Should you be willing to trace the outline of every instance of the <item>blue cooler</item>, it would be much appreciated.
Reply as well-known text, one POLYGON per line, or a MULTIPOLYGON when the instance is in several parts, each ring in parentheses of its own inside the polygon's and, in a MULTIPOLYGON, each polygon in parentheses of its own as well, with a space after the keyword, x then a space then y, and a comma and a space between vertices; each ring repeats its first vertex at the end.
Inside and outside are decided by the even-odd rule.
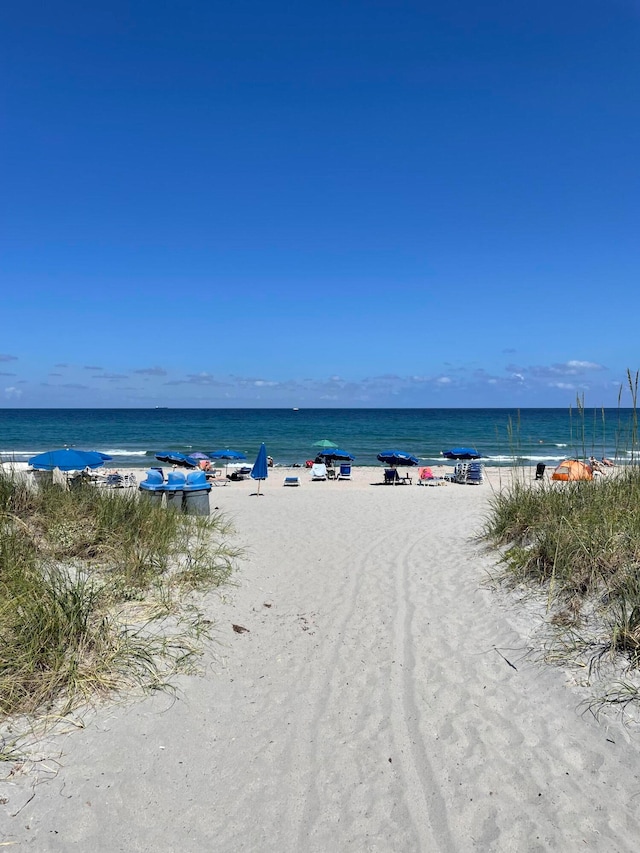
POLYGON ((166 497, 166 503, 167 509, 172 509, 178 511, 182 509, 183 493, 185 485, 185 476, 183 472, 177 471, 172 471, 168 474, 166 483, 164 485, 164 490, 166 497))
POLYGON ((210 512, 209 503, 209 493, 211 490, 211 484, 207 482, 205 472, 203 471, 194 471, 187 474, 186 481, 184 488, 184 498, 183 507, 185 512, 190 515, 199 516, 208 516, 210 512))
POLYGON ((164 492, 164 481, 162 472, 155 469, 152 469, 147 472, 146 479, 140 482, 139 489, 141 496, 147 501, 157 506, 161 506, 164 492))

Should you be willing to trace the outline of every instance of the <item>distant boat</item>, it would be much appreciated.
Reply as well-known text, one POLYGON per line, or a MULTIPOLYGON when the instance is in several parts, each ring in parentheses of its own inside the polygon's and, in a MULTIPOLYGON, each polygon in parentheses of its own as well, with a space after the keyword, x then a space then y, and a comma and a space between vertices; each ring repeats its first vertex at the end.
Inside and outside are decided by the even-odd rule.
POLYGON ((299 411, 299 408, 297 407, 293 407, 292 411, 293 410, 295 412, 299 411))

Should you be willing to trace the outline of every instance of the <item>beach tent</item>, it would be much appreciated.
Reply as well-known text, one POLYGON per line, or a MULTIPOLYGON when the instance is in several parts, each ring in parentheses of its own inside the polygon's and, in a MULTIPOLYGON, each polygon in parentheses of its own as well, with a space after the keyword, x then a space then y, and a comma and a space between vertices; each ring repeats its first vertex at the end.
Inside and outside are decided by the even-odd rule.
POLYGON ((561 481, 593 480, 593 475, 590 466, 578 460, 564 460, 555 469, 551 477, 552 480, 561 481))

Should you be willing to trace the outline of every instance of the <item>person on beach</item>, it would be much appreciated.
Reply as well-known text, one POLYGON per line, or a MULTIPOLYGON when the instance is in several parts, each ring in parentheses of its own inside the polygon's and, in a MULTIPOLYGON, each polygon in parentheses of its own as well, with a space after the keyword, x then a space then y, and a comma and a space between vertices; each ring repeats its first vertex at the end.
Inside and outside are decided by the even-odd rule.
POLYGON ((595 457, 592 455, 589 459, 589 464, 591 468, 593 473, 603 474, 604 471, 601 465, 595 457))
POLYGON ((609 459, 604 456, 603 456, 601 461, 602 465, 606 466, 607 467, 614 467, 614 462, 609 459))

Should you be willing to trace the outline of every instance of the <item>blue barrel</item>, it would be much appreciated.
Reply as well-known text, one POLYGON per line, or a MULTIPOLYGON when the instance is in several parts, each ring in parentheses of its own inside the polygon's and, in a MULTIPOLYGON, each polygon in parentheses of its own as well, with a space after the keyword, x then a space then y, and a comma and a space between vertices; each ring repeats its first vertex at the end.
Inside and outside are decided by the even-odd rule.
POLYGON ((166 483, 164 485, 164 490, 166 497, 166 505, 168 509, 180 511, 182 507, 183 496, 183 492, 185 485, 185 476, 183 472, 177 471, 172 471, 168 474, 166 483))
POLYGON ((164 492, 164 482, 162 472, 152 469, 147 472, 146 479, 140 482, 139 487, 140 495, 147 501, 157 506, 161 506, 164 492))
POLYGON ((205 472, 203 471, 194 471, 187 474, 186 481, 184 488, 184 496, 183 509, 187 514, 197 516, 208 516, 210 512, 209 503, 209 493, 211 490, 211 485, 207 482, 205 472))

